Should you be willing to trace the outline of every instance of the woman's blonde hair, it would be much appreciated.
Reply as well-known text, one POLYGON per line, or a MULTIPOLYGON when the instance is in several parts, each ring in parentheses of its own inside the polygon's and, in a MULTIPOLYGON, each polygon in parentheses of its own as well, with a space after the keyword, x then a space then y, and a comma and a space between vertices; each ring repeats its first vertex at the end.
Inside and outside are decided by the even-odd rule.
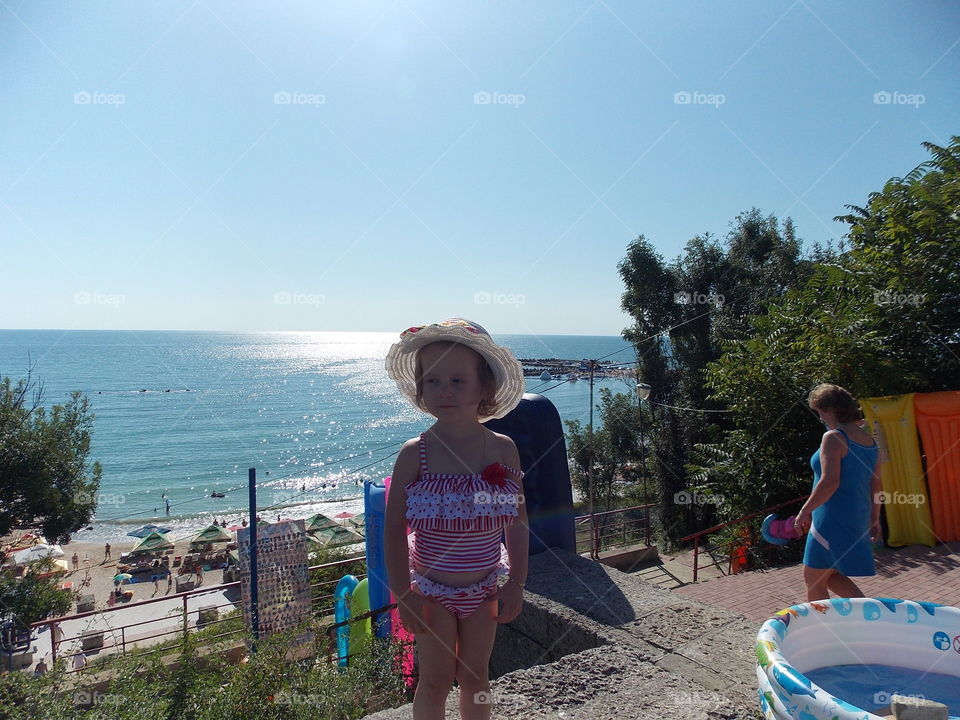
POLYGON ((448 346, 459 345, 466 348, 476 356, 478 362, 477 366, 478 376, 483 393, 477 411, 477 417, 490 417, 496 413, 497 407, 495 400, 497 390, 496 379, 492 369, 486 359, 482 355, 466 345, 450 341, 440 341, 423 346, 417 350, 415 374, 416 390, 416 405, 422 410, 426 411, 423 401, 423 369, 421 355, 424 348, 434 345, 441 345, 448 346))
POLYGON ((835 384, 821 383, 814 387, 809 394, 807 400, 809 406, 815 410, 829 410, 835 414, 838 422, 855 422, 863 417, 860 407, 855 398, 844 388, 835 384))

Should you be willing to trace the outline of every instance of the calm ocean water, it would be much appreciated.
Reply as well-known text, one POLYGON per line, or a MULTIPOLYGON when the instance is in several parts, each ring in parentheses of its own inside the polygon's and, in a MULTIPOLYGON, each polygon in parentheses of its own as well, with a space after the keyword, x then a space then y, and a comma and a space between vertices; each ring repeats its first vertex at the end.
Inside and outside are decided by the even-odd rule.
MULTIPOLYGON (((398 446, 427 427, 432 419, 407 405, 384 370, 384 356, 398 334, 352 332, 274 333, 74 331, 0 331, 0 374, 18 380, 32 362, 35 377, 43 382, 45 405, 63 402, 72 389, 88 395, 96 415, 91 456, 103 464, 103 480, 93 529, 78 532, 73 539, 87 541, 124 538, 127 532, 150 520, 165 523, 177 538, 218 518, 237 522, 247 507, 247 467, 257 468, 259 508, 266 519, 362 511, 362 482, 389 476, 398 446), (225 493, 223 498, 210 498, 212 492, 225 493)), ((626 348, 608 359, 626 363, 635 359, 625 340, 615 337, 499 335, 494 338, 524 358, 596 358, 626 348)), ((589 412, 589 382, 564 383, 546 392, 564 419, 587 419, 589 412)), ((526 390, 540 392, 556 384, 529 377, 526 390)), ((628 392, 625 380, 605 379, 596 386, 628 392)))

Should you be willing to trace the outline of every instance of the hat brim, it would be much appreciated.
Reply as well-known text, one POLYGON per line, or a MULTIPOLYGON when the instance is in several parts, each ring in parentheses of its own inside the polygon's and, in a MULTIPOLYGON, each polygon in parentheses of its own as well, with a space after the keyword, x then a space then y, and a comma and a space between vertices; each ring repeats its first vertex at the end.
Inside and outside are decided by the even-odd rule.
POLYGON ((402 336, 400 341, 392 345, 387 355, 385 364, 388 374, 397 384, 400 391, 415 408, 422 410, 416 403, 416 364, 417 352, 426 345, 443 341, 460 343, 474 350, 484 357, 493 372, 497 388, 494 398, 495 413, 477 418, 480 422, 505 417, 520 401, 525 391, 525 385, 522 367, 510 349, 494 343, 488 334, 473 334, 459 327, 445 327, 432 325, 421 328, 416 334, 402 336))

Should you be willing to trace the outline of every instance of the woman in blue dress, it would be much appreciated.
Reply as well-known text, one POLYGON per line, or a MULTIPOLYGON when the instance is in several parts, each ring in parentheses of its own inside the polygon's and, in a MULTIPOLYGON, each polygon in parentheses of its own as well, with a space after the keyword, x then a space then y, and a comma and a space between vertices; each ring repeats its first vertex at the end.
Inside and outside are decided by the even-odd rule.
POLYGON ((862 416, 857 402, 848 391, 838 385, 820 384, 811 391, 807 402, 827 428, 819 448, 810 459, 814 475, 812 493, 796 517, 796 528, 801 533, 808 532, 803 560, 808 602, 830 598, 830 591, 843 598, 863 597, 863 593, 850 576, 875 576, 872 542, 881 538, 880 515, 882 497, 876 441, 858 423, 862 416))

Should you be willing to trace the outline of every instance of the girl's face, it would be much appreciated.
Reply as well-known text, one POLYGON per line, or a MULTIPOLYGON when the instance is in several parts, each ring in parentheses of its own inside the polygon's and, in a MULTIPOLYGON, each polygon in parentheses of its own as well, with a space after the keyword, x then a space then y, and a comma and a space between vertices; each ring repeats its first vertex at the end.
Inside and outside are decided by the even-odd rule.
POLYGON ((468 418, 476 419, 479 405, 483 396, 483 390, 479 375, 479 362, 481 358, 476 352, 461 344, 449 344, 434 343, 424 347, 420 352, 421 366, 423 370, 422 383, 422 399, 426 410, 439 419, 468 418))

